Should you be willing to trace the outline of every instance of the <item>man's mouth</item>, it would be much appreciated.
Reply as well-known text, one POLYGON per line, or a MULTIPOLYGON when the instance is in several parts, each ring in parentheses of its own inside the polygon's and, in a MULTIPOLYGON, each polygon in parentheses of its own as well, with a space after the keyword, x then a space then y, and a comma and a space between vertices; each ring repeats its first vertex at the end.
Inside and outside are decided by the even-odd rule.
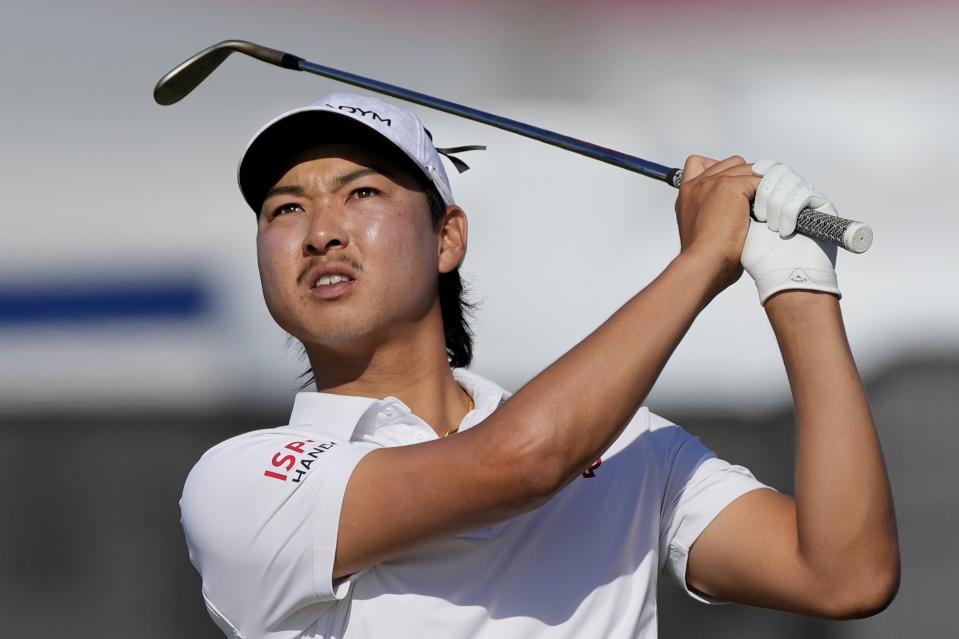
POLYGON ((345 259, 339 259, 332 262, 327 261, 316 264, 301 276, 301 281, 307 285, 310 295, 322 300, 333 300, 349 293, 356 283, 356 279, 362 271, 361 266, 345 259))
POLYGON ((354 280, 348 276, 340 274, 334 274, 330 275, 325 275, 318 278, 313 287, 318 288, 326 286, 331 286, 343 282, 351 282, 354 280))

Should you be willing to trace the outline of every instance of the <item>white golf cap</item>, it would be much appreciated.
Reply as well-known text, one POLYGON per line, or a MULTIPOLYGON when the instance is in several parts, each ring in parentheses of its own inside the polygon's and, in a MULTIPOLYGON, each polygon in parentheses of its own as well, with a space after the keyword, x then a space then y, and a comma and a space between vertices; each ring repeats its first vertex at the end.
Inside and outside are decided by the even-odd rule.
MULTIPOLYGON (((438 150, 419 118, 409 110, 372 97, 345 93, 332 93, 321 98, 309 106, 288 111, 267 123, 250 140, 238 168, 238 184, 245 199, 258 216, 265 195, 289 167, 287 161, 299 153, 323 144, 344 143, 363 143, 363 139, 380 141, 379 136, 398 149, 413 162, 436 188, 446 205, 455 203, 449 181, 440 159, 440 153, 486 147, 466 147, 438 150)), ((459 171, 465 170, 465 164, 452 158, 459 171)))

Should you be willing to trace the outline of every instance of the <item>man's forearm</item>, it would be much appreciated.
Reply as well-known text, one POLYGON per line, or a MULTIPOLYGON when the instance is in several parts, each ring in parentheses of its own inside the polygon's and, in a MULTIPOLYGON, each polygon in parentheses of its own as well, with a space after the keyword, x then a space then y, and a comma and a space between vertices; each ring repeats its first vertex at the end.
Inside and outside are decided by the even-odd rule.
POLYGON ((837 299, 829 294, 809 292, 786 292, 770 298, 765 307, 781 349, 794 398, 797 433, 797 455, 795 480, 798 550, 811 569, 830 577, 841 589, 889 588, 898 577, 898 553, 896 529, 890 489, 875 428, 866 396, 847 342, 837 299))
POLYGON ((501 427, 525 457, 535 459, 540 471, 546 468, 557 483, 564 481, 595 459, 595 455, 611 443, 644 400, 671 354, 699 312, 715 293, 715 266, 697 256, 685 254, 676 258, 661 275, 627 303, 593 333, 522 388, 490 421, 489 427, 501 427))
POLYGON ((749 205, 759 182, 744 159, 736 155, 720 162, 699 156, 689 156, 684 166, 684 176, 676 206, 681 252, 657 278, 577 346, 536 377, 490 418, 486 431, 500 447, 498 457, 511 458, 509 466, 525 470, 532 459, 536 476, 545 478, 537 491, 543 496, 554 492, 610 445, 646 397, 668 359, 700 311, 717 294, 741 275, 740 257, 749 222, 749 205))

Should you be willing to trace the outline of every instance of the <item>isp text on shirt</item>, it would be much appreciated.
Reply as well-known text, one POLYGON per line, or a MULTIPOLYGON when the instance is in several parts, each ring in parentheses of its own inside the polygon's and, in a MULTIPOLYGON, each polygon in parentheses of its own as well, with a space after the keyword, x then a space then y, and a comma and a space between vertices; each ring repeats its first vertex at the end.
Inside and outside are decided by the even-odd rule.
POLYGON ((285 474, 271 469, 264 470, 264 476, 283 481, 300 482, 318 456, 335 446, 336 442, 329 442, 318 444, 306 451, 306 446, 316 442, 312 438, 301 441, 294 441, 287 444, 271 458, 271 464, 274 468, 285 470, 285 474), (290 472, 294 473, 291 480, 290 476, 290 472))

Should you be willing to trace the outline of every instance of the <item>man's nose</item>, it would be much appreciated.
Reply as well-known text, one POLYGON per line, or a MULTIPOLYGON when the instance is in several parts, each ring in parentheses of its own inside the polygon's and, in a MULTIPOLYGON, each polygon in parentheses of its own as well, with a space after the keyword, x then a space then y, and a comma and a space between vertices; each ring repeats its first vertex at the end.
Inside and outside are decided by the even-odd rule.
POLYGON ((317 208, 312 213, 303 243, 303 253, 308 256, 324 255, 336 246, 342 248, 349 244, 348 235, 340 213, 331 207, 317 208))

